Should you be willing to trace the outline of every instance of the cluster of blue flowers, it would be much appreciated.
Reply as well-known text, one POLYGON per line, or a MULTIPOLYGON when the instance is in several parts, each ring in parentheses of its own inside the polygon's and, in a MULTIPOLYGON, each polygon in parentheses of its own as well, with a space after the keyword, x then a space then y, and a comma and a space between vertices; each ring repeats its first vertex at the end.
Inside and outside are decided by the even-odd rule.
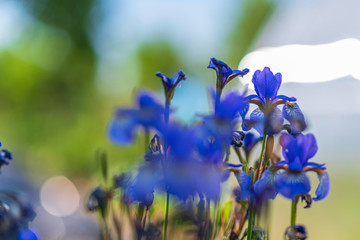
POLYGON ((217 75, 216 88, 212 92, 214 107, 209 115, 200 117, 198 121, 189 126, 182 124, 172 117, 171 101, 177 86, 185 79, 185 75, 180 69, 174 78, 170 78, 161 73, 156 74, 162 81, 166 101, 162 104, 150 92, 142 91, 137 94, 135 106, 118 108, 108 126, 109 139, 116 145, 128 145, 133 142, 138 131, 142 130, 149 140, 147 149, 145 149, 144 160, 140 165, 134 177, 126 173, 115 177, 113 186, 107 189, 97 188, 90 196, 88 206, 90 210, 102 209, 102 213, 108 202, 114 195, 114 191, 120 191, 120 202, 127 206, 137 203, 138 211, 135 223, 138 236, 148 233, 154 227, 150 223, 146 226, 147 211, 152 207, 156 194, 165 193, 166 201, 163 234, 163 240, 167 237, 167 227, 170 199, 185 203, 189 201, 196 204, 199 212, 206 211, 205 217, 198 217, 195 222, 198 227, 198 237, 202 239, 212 239, 217 235, 222 234, 230 239, 239 239, 241 234, 248 239, 265 239, 267 235, 266 229, 262 229, 258 235, 260 226, 255 226, 255 217, 260 216, 268 201, 275 198, 278 193, 292 200, 291 228, 286 231, 287 239, 300 239, 297 229, 304 229, 296 225, 296 206, 299 199, 305 199, 309 208, 312 200, 317 201, 324 199, 328 195, 330 187, 329 178, 324 165, 309 161, 317 152, 317 144, 313 133, 303 134, 306 127, 305 118, 295 98, 277 94, 283 80, 280 72, 274 75, 268 67, 255 71, 252 80, 256 94, 248 95, 230 90, 224 91, 225 86, 233 79, 246 75, 250 70, 233 70, 222 61, 211 58, 208 68, 215 70, 217 75), (219 209, 223 183, 228 180, 233 173, 240 184, 233 190, 233 203, 241 209, 238 214, 229 215, 224 226, 218 228, 218 220, 210 218, 210 207, 212 203, 219 209), (311 188, 310 181, 306 173, 311 170, 319 176, 319 183, 313 199, 309 193, 311 188), (250 157, 254 147, 262 143, 260 156, 253 162, 250 157), (274 142, 278 139, 282 148, 282 157, 273 151, 274 142), (230 163, 230 153, 236 153, 239 163, 230 163), (243 229, 247 220, 247 230, 243 229))
MULTIPOLYGON (((12 191, 0 190, 0 239, 4 239, 31 240, 38 240, 37 236, 28 228, 29 223, 34 219, 36 215, 31 205, 17 193, 12 191)), ((0 152, 0 168, 4 165, 9 165, 12 159, 12 153, 5 149, 1 149, 0 152)))

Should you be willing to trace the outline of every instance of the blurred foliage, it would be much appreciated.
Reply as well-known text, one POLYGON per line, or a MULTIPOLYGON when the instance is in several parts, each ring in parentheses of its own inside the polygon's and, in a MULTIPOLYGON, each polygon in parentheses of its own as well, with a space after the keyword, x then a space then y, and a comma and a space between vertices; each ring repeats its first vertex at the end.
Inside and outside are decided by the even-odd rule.
POLYGON ((158 77, 154 76, 156 72, 161 72, 170 77, 175 76, 177 72, 181 67, 181 62, 179 58, 178 54, 175 48, 170 43, 163 40, 159 40, 157 41, 151 41, 147 42, 140 46, 136 54, 136 56, 139 66, 139 74, 140 72, 139 81, 139 86, 146 88, 156 89, 160 89, 162 86, 158 77))
POLYGON ((26 159, 32 169, 42 169, 45 175, 65 171, 70 174, 80 172, 85 173, 94 165, 88 163, 102 139, 104 143, 105 114, 102 110, 104 105, 100 95, 96 91, 94 82, 96 67, 96 57, 87 33, 89 26, 89 14, 95 1, 52 1, 38 0, 36 1, 18 1, 25 5, 28 11, 35 19, 17 41, 13 44, 11 49, 2 52, 0 57, 1 79, 0 86, 3 92, 0 97, 2 106, 3 144, 15 152, 16 161, 21 162, 26 159))
POLYGON ((246 0, 241 3, 240 10, 240 14, 238 14, 238 18, 235 22, 233 30, 229 36, 229 42, 227 50, 228 54, 226 61, 230 66, 238 66, 239 62, 251 49, 252 44, 261 30, 263 26, 271 15, 276 5, 274 0, 246 0))
MULTIPOLYGON (((125 168, 130 166, 142 157, 143 138, 139 138, 134 146, 123 148, 113 146, 108 142, 105 132, 107 123, 116 105, 125 101, 120 93, 114 100, 111 96, 106 96, 98 90, 95 80, 99 61, 93 47, 91 36, 101 22, 98 1, 92 0, 81 0, 77 1, 67 0, 17 0, 32 18, 25 31, 9 48, 0 50, 0 107, 1 111, 0 128, 3 145, 14 152, 15 162, 29 167, 33 176, 38 176, 38 169, 41 169, 41 175, 51 175, 60 173, 90 175, 97 171, 98 166, 95 162, 95 151, 100 148, 107 152, 112 166, 125 168)), ((146 40, 136 50, 133 57, 135 66, 128 66, 136 70, 135 80, 142 87, 161 90, 161 85, 155 73, 159 71, 171 77, 179 70, 191 66, 191 62, 186 62, 180 57, 179 50, 166 39, 167 38, 146 40)), ((247 52, 260 28, 271 12, 274 5, 271 0, 247 0, 238 6, 241 12, 229 39, 229 44, 224 44, 223 52, 228 52, 231 66, 237 66, 239 59, 247 52)), ((124 76, 120 73, 119 80, 124 76)), ((119 85, 122 89, 127 86, 119 85)), ((214 74, 209 72, 207 76, 214 74)))

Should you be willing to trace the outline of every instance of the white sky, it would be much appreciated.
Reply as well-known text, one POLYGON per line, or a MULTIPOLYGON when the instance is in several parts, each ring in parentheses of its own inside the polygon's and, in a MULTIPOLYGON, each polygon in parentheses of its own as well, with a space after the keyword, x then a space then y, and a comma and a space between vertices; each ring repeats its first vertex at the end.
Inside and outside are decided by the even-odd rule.
MULTIPOLYGON (((244 79, 245 83, 251 83, 251 78, 254 72, 259 69, 261 70, 267 65, 274 73, 281 72, 283 82, 322 82, 332 80, 351 75, 355 78, 360 80, 360 40, 352 38, 325 44, 313 45, 286 45, 278 47, 266 48, 259 49, 245 56, 240 63, 239 69, 250 68, 250 73, 244 79)), ((249 84, 249 88, 253 85, 249 84)))

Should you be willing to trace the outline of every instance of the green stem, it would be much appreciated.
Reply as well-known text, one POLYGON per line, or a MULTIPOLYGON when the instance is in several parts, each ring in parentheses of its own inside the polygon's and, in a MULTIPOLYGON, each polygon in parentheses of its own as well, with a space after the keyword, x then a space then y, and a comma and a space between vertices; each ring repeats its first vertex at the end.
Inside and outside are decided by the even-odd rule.
POLYGON ((254 211, 252 203, 250 203, 249 210, 248 224, 247 235, 247 240, 251 240, 252 238, 252 233, 253 223, 253 219, 254 211))
POLYGON ((296 196, 295 196, 292 201, 291 214, 291 224, 290 222, 291 226, 297 225, 296 224, 296 220, 297 210, 296 212, 297 203, 296 196))
POLYGON ((236 147, 233 147, 234 150, 241 164, 248 166, 247 165, 247 164, 246 159, 245 161, 241 154, 240 149, 236 147))
POLYGON ((104 240, 108 240, 109 238, 109 231, 107 222, 106 217, 103 217, 104 229, 104 230, 102 234, 102 239, 104 240))
POLYGON ((168 100, 165 101, 165 105, 164 118, 165 124, 168 124, 169 120, 170 110, 170 101, 168 100))
POLYGON ((163 240, 166 240, 167 234, 168 219, 169 207, 169 200, 170 196, 168 192, 167 191, 166 196, 165 210, 164 217, 163 234, 163 240))
POLYGON ((147 150, 150 142, 150 132, 148 128, 145 128, 144 144, 145 151, 147 150))
MULTIPOLYGON (((169 207, 169 203, 170 195, 168 191, 166 193, 165 210, 164 215, 163 234, 163 240, 166 240, 167 238, 167 229, 168 223, 169 207)), ((170 112, 170 107, 171 99, 167 98, 166 98, 165 102, 165 106, 164 119, 166 125, 168 125, 170 112)), ((164 158, 165 160, 163 165, 163 169, 164 173, 166 171, 167 161, 167 140, 165 136, 164 143, 164 158)))
POLYGON ((260 162, 261 162, 263 157, 266 143, 266 138, 267 136, 264 132, 264 136, 263 139, 261 152, 260 157, 260 162))
POLYGON ((263 139, 261 152, 259 160, 259 163, 255 178, 255 181, 261 177, 261 175, 260 175, 262 170, 263 160, 264 153, 265 149, 266 141, 266 131, 264 128, 264 135, 263 139))

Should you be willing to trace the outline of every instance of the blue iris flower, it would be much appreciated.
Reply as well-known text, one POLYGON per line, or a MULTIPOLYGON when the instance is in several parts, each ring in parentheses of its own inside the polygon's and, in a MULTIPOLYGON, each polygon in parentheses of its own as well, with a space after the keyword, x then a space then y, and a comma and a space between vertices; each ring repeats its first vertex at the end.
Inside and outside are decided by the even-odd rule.
POLYGON ((152 205, 154 198, 154 192, 156 188, 162 185, 163 177, 163 170, 159 161, 151 161, 153 162, 148 162, 138 168, 138 173, 134 181, 134 182, 128 190, 128 194, 133 201, 136 201, 143 205, 148 207, 152 205))
POLYGON ((195 145, 195 132, 188 128, 180 124, 172 122, 163 130, 161 130, 164 141, 168 149, 167 152, 167 157, 171 159, 175 159, 184 162, 192 158, 193 154, 193 149, 195 145))
POLYGON ((179 85, 181 81, 186 79, 185 74, 181 71, 183 70, 179 70, 177 74, 174 78, 170 78, 160 72, 159 72, 155 75, 159 77, 163 80, 162 81, 164 89, 165 97, 167 101, 171 101, 173 97, 175 90, 175 88, 179 85))
POLYGON ((19 232, 18 237, 17 235, 17 240, 37 240, 39 239, 35 233, 29 229, 21 229, 19 232))
POLYGON ((282 77, 281 73, 277 73, 274 75, 271 71, 269 67, 264 67, 263 71, 257 70, 254 74, 252 79, 255 89, 257 95, 249 95, 249 99, 259 106, 262 110, 264 110, 271 105, 277 104, 284 103, 284 101, 296 101, 296 98, 289 97, 282 95, 276 95, 279 89, 282 81, 282 77))
POLYGON ((207 162, 220 163, 223 158, 224 153, 233 140, 233 134, 236 129, 239 117, 246 112, 248 106, 245 102, 245 98, 241 95, 235 92, 231 92, 222 98, 214 115, 207 116, 203 117, 204 123, 196 127, 194 131, 197 141, 198 152, 205 158, 207 162))
POLYGON ((260 179, 253 184, 251 184, 251 179, 249 175, 244 171, 236 172, 235 175, 238 181, 239 185, 239 189, 236 189, 234 193, 237 201, 248 201, 252 200, 259 204, 266 200, 275 198, 277 194, 274 183, 276 174, 267 170, 263 174, 261 179, 260 179))
POLYGON ((214 115, 209 117, 205 118, 205 123, 213 137, 218 140, 223 142, 227 142, 231 139, 237 123, 238 121, 238 117, 246 115, 248 109, 248 105, 245 100, 243 96, 235 92, 231 92, 224 96, 221 100, 216 110, 214 115))
POLYGON ((217 200, 220 195, 220 187, 225 171, 221 164, 216 164, 222 161, 220 145, 216 144, 219 142, 210 141, 209 136, 204 132, 206 128, 199 126, 192 128, 188 128, 179 124, 171 123, 167 129, 165 140, 168 147, 167 158, 165 164, 166 170, 164 174, 165 178, 165 185, 168 192, 176 196, 180 199, 184 200, 189 197, 193 197, 197 194, 212 200, 217 200))
POLYGON ((241 76, 241 77, 245 75, 249 72, 249 69, 245 68, 244 70, 233 70, 225 63, 215 58, 211 58, 208 67, 215 70, 217 74, 217 77, 216 88, 222 90, 225 86, 229 82, 236 77, 241 76))
POLYGON ((273 168, 284 169, 276 176, 275 183, 277 191, 286 197, 292 199, 299 194, 307 194, 311 188, 309 179, 305 172, 312 171, 317 173, 319 180, 319 184, 315 193, 316 195, 315 201, 321 200, 327 197, 330 189, 330 184, 329 177, 325 169, 324 164, 320 164, 308 161, 316 154, 318 149, 316 140, 313 134, 309 134, 305 135, 301 134, 295 137, 289 134, 283 134, 280 138, 280 143, 283 149, 282 152, 285 159, 284 161, 279 162, 273 166, 273 168))
POLYGON ((180 162, 178 161, 169 163, 167 170, 164 174, 165 174, 165 180, 166 188, 168 192, 182 200, 195 197, 196 195, 203 196, 210 200, 218 200, 220 196, 221 183, 223 180, 223 174, 222 169, 210 164, 205 163, 197 160, 198 159, 192 159, 185 162, 180 162))
POLYGON ((146 129, 154 128, 155 129, 160 129, 163 125, 163 119, 164 107, 159 103, 156 100, 150 93, 144 91, 137 94, 137 105, 132 108, 119 108, 116 110, 114 118, 110 122, 108 128, 108 132, 110 140, 115 144, 120 145, 125 145, 129 144, 133 142, 135 130, 140 126, 144 127, 146 129))
POLYGON ((275 199, 276 196, 278 192, 277 191, 275 187, 275 181, 277 174, 277 172, 275 171, 271 171, 270 169, 266 169, 263 173, 261 178, 255 182, 254 187, 254 189, 258 196, 262 196, 262 198, 268 198, 275 199))
POLYGON ((297 128, 293 130, 298 133, 304 129, 304 124, 305 124, 303 115, 297 104, 293 106, 292 102, 296 101, 296 98, 284 96, 285 95, 277 95, 279 89, 282 81, 282 76, 279 72, 274 75, 268 67, 265 67, 262 71, 258 70, 254 73, 252 80, 257 95, 251 95, 247 97, 248 101, 259 106, 250 115, 250 120, 243 120, 243 127, 246 131, 253 127, 262 135, 264 134, 264 129, 266 134, 271 135, 280 132, 283 128, 284 116, 290 123, 290 127, 297 128), (290 103, 285 105, 285 114, 276 106, 286 103, 290 103), (297 123, 301 122, 301 124, 297 123))

